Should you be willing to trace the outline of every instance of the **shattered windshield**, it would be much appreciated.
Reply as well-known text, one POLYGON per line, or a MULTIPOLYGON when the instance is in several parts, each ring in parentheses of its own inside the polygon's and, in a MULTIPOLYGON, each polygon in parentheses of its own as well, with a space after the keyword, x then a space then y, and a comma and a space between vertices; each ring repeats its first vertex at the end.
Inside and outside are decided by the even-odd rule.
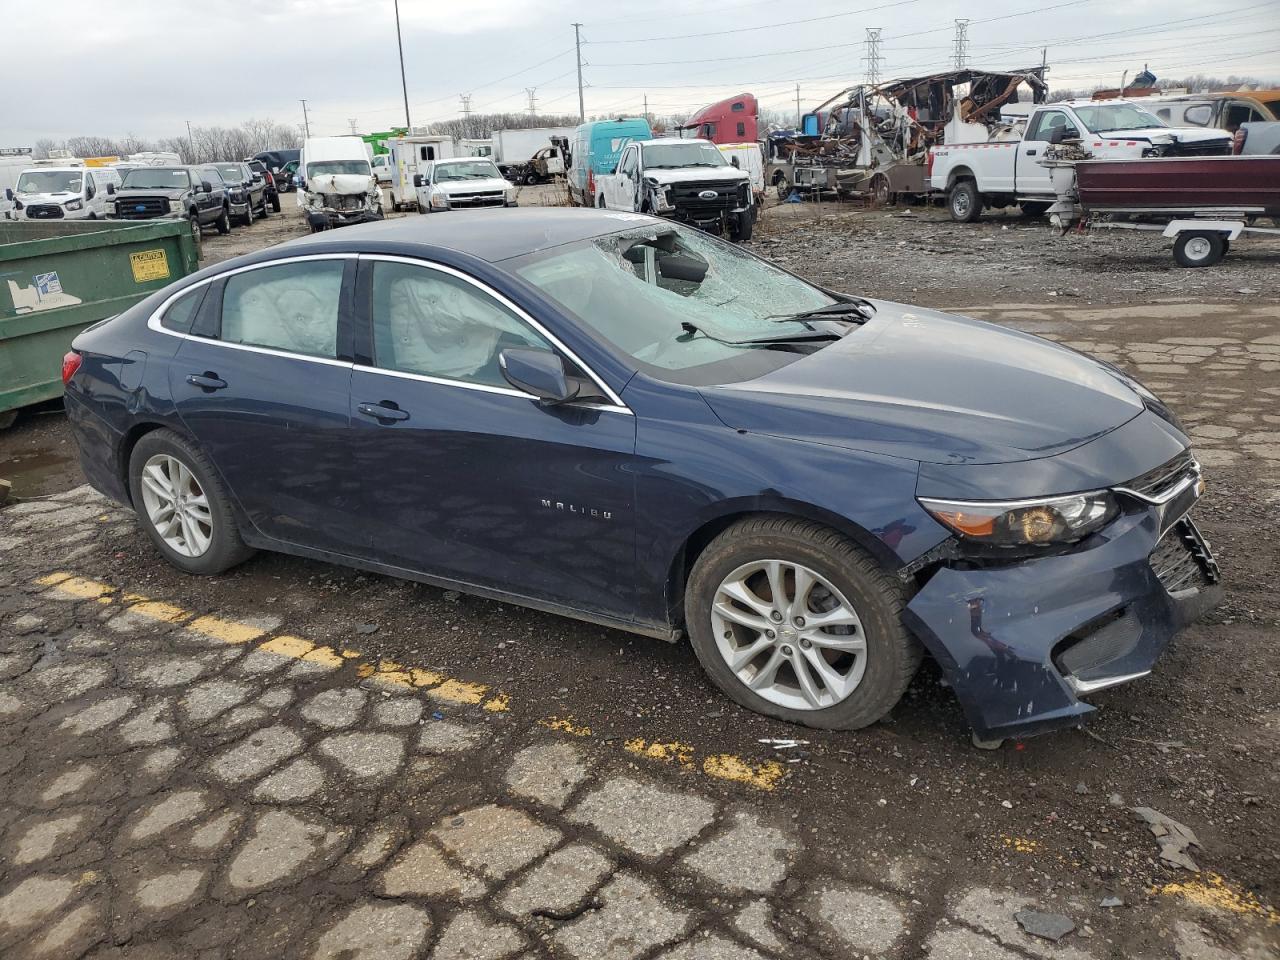
POLYGON ((677 144, 647 144, 643 146, 644 166, 649 169, 670 169, 701 166, 718 167, 727 165, 725 158, 715 146, 707 143, 690 142, 677 144))
POLYGON ((190 184, 189 171, 179 168, 134 168, 126 174, 121 186, 136 189, 186 189, 190 184))
POLYGON ((371 176, 371 168, 369 162, 365 160, 335 160, 311 162, 307 164, 307 177, 311 178, 322 175, 356 175, 371 176))
POLYGON ((79 194, 83 181, 83 174, 77 171, 50 171, 30 171, 22 173, 16 185, 16 192, 25 194, 70 192, 79 194))
POLYGON ((1119 103, 1093 106, 1076 107, 1075 112, 1090 133, 1102 133, 1118 130, 1137 129, 1151 127, 1167 127, 1166 122, 1152 114, 1132 104, 1119 103))
POLYGON ((438 164, 435 168, 435 182, 441 182, 480 179, 494 179, 502 177, 495 164, 490 161, 473 161, 469 162, 438 164))
POLYGON ((763 374, 829 344, 830 340, 802 343, 742 343, 748 339, 804 336, 818 330, 845 332, 847 326, 829 321, 784 320, 783 316, 837 304, 837 299, 737 247, 692 228, 666 223, 563 245, 514 261, 515 272, 565 309, 584 326, 659 378, 681 383, 704 384, 739 381, 763 374))

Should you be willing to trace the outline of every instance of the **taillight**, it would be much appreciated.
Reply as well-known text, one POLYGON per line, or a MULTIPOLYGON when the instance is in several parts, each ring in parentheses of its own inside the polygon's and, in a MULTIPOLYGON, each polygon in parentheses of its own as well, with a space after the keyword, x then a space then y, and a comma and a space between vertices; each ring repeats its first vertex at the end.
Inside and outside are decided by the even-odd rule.
POLYGON ((62 380, 65 386, 79 369, 82 362, 82 356, 77 352, 73 350, 66 353, 63 358, 62 365, 62 380))
POLYGON ((925 178, 930 178, 932 175, 935 157, 933 148, 929 148, 926 155, 925 178))
POLYGON ((594 179, 594 171, 589 169, 588 171, 587 186, 587 191, 594 197, 595 188, 594 179))
POLYGON ((1233 138, 1233 154, 1238 155, 1242 153, 1247 137, 1247 130, 1240 126, 1235 132, 1233 138))

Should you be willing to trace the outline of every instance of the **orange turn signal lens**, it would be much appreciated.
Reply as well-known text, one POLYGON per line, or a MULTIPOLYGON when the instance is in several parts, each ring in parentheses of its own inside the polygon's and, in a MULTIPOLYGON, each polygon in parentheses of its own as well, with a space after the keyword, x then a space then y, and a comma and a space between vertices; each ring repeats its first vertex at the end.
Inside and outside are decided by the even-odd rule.
POLYGON ((934 515, 957 532, 974 537, 989 537, 994 533, 995 515, 983 515, 958 511, 934 511, 934 515))

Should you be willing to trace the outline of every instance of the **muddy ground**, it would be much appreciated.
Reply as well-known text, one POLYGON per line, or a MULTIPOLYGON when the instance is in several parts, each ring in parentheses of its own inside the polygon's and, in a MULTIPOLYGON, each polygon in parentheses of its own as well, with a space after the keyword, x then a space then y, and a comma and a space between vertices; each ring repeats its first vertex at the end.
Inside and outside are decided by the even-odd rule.
MULTIPOLYGON (((1280 556, 1280 242, 1241 242, 1218 268, 1179 271, 1160 238, 1117 233, 1059 237, 1046 226, 999 215, 976 225, 954 225, 933 209, 862 211, 814 204, 768 209, 750 246, 797 272, 838 289, 963 312, 1053 338, 1127 367, 1170 401, 1191 429, 1211 491, 1196 512, 1222 563, 1228 597, 1222 607, 1180 637, 1148 679, 1095 697, 1099 712, 1086 729, 1036 738, 993 753, 973 750, 958 705, 928 663, 888 721, 856 734, 799 731, 745 712, 717 695, 702 678, 690 650, 504 605, 293 558, 263 554, 219 579, 191 581, 162 564, 142 534, 121 526, 82 574, 193 609, 278 614, 291 632, 338 647, 357 643, 363 654, 500 684, 512 697, 516 717, 571 716, 604 748, 634 740, 695 744, 699 752, 767 758, 761 739, 799 736, 808 742, 779 755, 788 762, 783 787, 751 801, 758 809, 787 812, 821 862, 913 863, 925 870, 917 895, 931 910, 955 881, 1015 888, 1034 898, 1075 897, 1106 941, 1079 944, 1090 956, 1163 956, 1179 910, 1203 924, 1203 936, 1242 955, 1266 956, 1280 944, 1273 905, 1280 901, 1280 847, 1277 843, 1280 595, 1275 583, 1280 556), (1158 862, 1154 839, 1127 808, 1148 805, 1192 827, 1201 839, 1199 888, 1178 886, 1193 876, 1158 862), (1108 894, 1125 900, 1124 911, 1096 910, 1108 894)), ((29 413, 0 438, 0 471, 20 498, 57 494, 82 483, 63 416, 53 408, 29 413)), ((283 216, 206 242, 207 263, 306 232, 289 195, 283 216)), ((1178 956, 1218 957, 1180 947, 1178 956)))

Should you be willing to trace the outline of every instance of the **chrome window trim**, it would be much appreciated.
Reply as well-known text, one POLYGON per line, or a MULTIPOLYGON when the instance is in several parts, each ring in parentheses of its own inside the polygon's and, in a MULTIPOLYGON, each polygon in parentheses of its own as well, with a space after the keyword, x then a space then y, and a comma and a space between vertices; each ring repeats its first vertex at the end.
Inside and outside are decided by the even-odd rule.
MULTIPOLYGON (((611 402, 607 405, 583 403, 578 406, 610 412, 633 413, 614 390, 570 349, 525 310, 505 296, 477 279, 457 269, 431 261, 404 256, 375 254, 360 254, 359 259, 374 262, 394 262, 441 272, 468 283, 507 308, 536 331, 554 347, 577 365, 611 402)), ((405 377, 440 384, 507 394, 536 401, 536 397, 518 390, 467 383, 461 381, 371 367, 361 367, 362 372, 372 372, 405 377)))
POLYGON ((222 272, 185 287, 168 296, 148 318, 147 325, 149 330, 184 340, 193 340, 232 349, 347 368, 354 366, 351 361, 300 354, 263 346, 235 343, 218 339, 177 332, 163 327, 161 318, 173 302, 190 292, 224 278, 259 269, 299 262, 358 259, 357 253, 334 253, 330 254, 307 254, 247 265, 222 272))

